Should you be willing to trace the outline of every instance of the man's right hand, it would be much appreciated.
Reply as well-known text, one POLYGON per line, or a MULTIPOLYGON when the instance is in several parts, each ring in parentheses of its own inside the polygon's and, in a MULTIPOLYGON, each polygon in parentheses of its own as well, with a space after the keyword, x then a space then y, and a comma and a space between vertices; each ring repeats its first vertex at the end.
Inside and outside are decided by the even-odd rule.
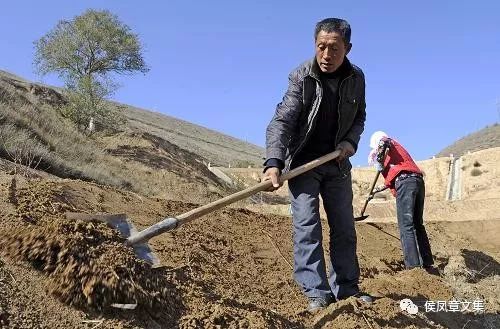
POLYGON ((276 167, 269 167, 265 172, 262 179, 264 181, 271 180, 272 184, 272 185, 267 191, 271 192, 276 190, 284 184, 280 183, 279 180, 280 173, 280 169, 276 167))

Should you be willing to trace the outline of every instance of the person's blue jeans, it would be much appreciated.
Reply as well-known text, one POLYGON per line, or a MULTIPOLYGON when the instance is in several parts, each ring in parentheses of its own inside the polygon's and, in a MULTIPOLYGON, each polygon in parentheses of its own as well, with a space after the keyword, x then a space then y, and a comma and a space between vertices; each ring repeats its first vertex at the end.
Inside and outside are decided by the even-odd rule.
POLYGON ((425 187, 423 178, 419 177, 407 177, 407 178, 395 181, 397 214, 400 237, 405 264, 406 268, 423 267, 431 266, 434 262, 428 237, 423 222, 423 216, 425 193, 425 187))
POLYGON ((338 165, 333 162, 329 162, 290 180, 289 184, 293 225, 294 263, 294 278, 307 297, 317 297, 328 298, 333 295, 336 299, 342 299, 354 295, 359 292, 358 284, 359 280, 359 267, 356 252, 356 235, 353 216, 351 175, 349 170, 341 172, 338 165), (319 210, 319 194, 321 194, 329 225, 330 245, 330 274, 327 278, 322 239, 322 228, 319 210))

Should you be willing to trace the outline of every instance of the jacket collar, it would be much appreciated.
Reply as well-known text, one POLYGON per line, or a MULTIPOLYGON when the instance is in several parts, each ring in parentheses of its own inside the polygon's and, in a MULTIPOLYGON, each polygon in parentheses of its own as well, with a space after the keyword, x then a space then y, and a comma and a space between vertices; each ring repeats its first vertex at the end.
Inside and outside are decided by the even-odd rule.
MULTIPOLYGON (((310 61, 310 69, 309 76, 310 76, 317 80, 320 80, 321 72, 321 71, 315 57, 310 61)), ((346 56, 344 59, 344 63, 341 65, 345 65, 344 64, 348 66, 348 68, 346 71, 349 75, 353 72, 354 68, 346 56)))

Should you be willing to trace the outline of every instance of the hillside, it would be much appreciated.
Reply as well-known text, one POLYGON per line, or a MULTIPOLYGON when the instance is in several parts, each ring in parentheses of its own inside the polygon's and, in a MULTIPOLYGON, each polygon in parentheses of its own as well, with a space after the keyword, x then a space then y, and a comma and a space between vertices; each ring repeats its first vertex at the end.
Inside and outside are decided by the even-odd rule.
MULTIPOLYGON (((211 162, 215 165, 230 165, 236 167, 243 165, 261 166, 264 153, 264 149, 258 146, 218 132, 192 123, 163 114, 123 104, 112 102, 114 104, 122 108, 129 124, 123 128, 124 131, 145 132, 151 133, 168 141, 211 162)), ((25 85, 29 87, 26 91, 37 93, 33 89, 44 90, 53 95, 59 94, 60 89, 35 83, 30 82, 9 72, 0 70, 0 80, 9 84, 25 85)))
POLYGON ((462 138, 450 145, 445 148, 436 155, 438 157, 446 157, 452 154, 455 156, 460 156, 465 154, 468 152, 472 152, 495 147, 500 147, 500 125, 494 123, 494 125, 486 127, 476 132, 470 134, 462 138))
POLYGON ((5 71, 0 71, 0 156, 16 164, 38 169, 61 178, 79 179, 126 189, 142 194, 180 200, 203 202, 228 194, 228 187, 207 169, 207 163, 236 166, 261 166, 263 149, 237 139, 194 124, 160 114, 116 103, 112 103, 122 108, 127 123, 114 132, 98 133, 89 136, 77 130, 58 114, 58 107, 64 105, 66 101, 60 89, 30 82, 5 71), (190 187, 191 194, 180 193, 178 187, 190 187))
POLYGON ((134 130, 140 130, 149 132, 200 156, 208 160, 214 165, 220 166, 245 167, 249 166, 258 167, 262 166, 263 158, 265 154, 263 148, 243 141, 233 137, 178 119, 162 114, 128 106, 125 106, 125 114, 129 123, 129 127, 134 130))

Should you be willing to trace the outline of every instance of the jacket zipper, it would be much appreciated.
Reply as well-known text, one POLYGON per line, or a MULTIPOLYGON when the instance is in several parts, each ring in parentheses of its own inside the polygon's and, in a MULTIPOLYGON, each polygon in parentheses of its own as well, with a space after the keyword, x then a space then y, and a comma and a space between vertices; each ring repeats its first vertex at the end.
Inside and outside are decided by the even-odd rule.
MULTIPOLYGON (((351 74, 340 82, 339 89, 339 96, 338 109, 337 107, 338 113, 338 121, 337 130, 335 138, 335 147, 337 147, 338 143, 338 137, 340 126, 340 117, 341 115, 340 108, 342 100, 342 85, 347 79, 351 78, 354 74, 351 74)), ((339 172, 342 173, 342 170, 340 162, 337 162, 337 165, 339 169, 339 172)), ((341 175, 344 177, 347 175, 341 175)))
POLYGON ((339 96, 338 109, 337 107, 338 113, 338 123, 337 130, 335 138, 335 148, 338 144, 338 136, 340 125, 340 118, 341 114, 340 109, 342 98, 342 92, 341 94, 342 89, 342 85, 347 79, 351 78, 354 74, 351 74, 340 82, 339 89, 339 96))
MULTIPOLYGON (((337 111, 338 111, 338 126, 335 138, 335 147, 338 143, 338 136, 340 125, 340 107, 342 99, 341 89, 344 82, 345 81, 353 76, 355 74, 351 74, 340 82, 339 89, 339 99, 337 111)), ((303 140, 291 157, 286 169, 289 170, 294 157, 302 148, 307 140, 309 134, 312 129, 313 124, 312 124, 309 127, 303 140)), ((320 88, 320 94, 316 101, 316 106, 314 116, 312 119, 313 123, 317 114, 317 110, 322 99, 323 88, 320 80, 315 79, 318 84, 319 84, 320 88)), ((340 171, 340 164, 338 164, 340 171)))
POLYGON ((312 118, 311 121, 311 125, 309 125, 304 138, 295 151, 291 156, 287 166, 285 170, 289 170, 290 167, 292 163, 294 157, 302 148, 305 144, 307 140, 309 134, 315 122, 315 119, 317 115, 318 109, 320 105, 322 99, 323 93, 323 89, 321 83, 321 81, 315 78, 317 85, 318 83, 320 87, 319 89, 320 93, 319 97, 316 98, 315 103, 314 113, 312 118))

